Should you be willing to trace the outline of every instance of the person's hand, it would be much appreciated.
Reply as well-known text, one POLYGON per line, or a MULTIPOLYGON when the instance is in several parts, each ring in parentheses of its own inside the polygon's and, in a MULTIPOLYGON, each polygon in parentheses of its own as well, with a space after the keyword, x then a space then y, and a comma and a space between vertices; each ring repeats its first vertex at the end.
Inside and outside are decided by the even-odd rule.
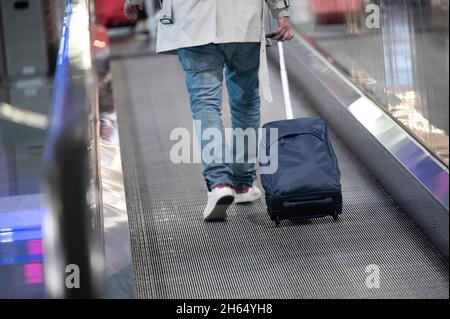
POLYGON ((275 40, 282 41, 288 41, 293 39, 294 35, 294 34, 290 18, 288 17, 282 17, 277 19, 278 25, 278 29, 274 32, 271 34, 271 38, 275 40))
POLYGON ((133 21, 138 19, 138 10, 143 10, 143 3, 138 5, 134 5, 127 2, 129 1, 125 1, 124 10, 124 12, 128 19, 133 20, 133 21))

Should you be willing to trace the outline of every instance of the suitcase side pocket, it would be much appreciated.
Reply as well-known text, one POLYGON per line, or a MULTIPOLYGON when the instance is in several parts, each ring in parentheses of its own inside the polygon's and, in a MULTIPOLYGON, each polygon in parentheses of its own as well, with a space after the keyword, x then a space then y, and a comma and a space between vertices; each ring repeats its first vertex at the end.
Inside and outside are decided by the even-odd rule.
POLYGON ((272 177, 273 181, 272 188, 274 196, 279 197, 294 193, 307 193, 313 191, 326 191, 338 188, 335 165, 326 139, 322 133, 313 131, 309 132, 304 131, 299 133, 285 135, 278 140, 279 150, 279 169, 272 177))

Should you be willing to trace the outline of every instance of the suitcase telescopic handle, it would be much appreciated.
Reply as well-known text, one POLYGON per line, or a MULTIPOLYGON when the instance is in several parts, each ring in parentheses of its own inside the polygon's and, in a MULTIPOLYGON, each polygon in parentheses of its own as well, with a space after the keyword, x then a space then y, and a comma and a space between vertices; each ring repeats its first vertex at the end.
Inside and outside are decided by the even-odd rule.
POLYGON ((293 112, 291 98, 290 94, 289 83, 287 72, 285 59, 284 54, 284 49, 283 42, 279 41, 278 42, 279 60, 282 85, 286 117, 288 119, 294 119, 293 112))
POLYGON ((299 208, 307 206, 317 206, 328 205, 332 203, 333 199, 329 197, 327 198, 313 200, 297 201, 287 201, 283 202, 283 208, 287 209, 292 208, 299 208))

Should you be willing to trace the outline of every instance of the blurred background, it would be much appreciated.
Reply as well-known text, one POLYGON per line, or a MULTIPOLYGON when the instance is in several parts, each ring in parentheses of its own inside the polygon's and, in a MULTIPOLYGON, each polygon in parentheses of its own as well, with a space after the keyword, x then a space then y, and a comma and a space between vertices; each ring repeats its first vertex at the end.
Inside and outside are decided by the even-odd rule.
POLYGON ((328 59, 332 61, 354 83, 380 105, 448 166, 449 139, 448 132, 449 93, 448 89, 449 75, 449 22, 448 18, 449 2, 444 0, 374 1, 339 1, 301 0, 292 2, 295 27, 328 59), (366 28, 366 19, 372 11, 366 12, 369 4, 376 4, 380 9, 380 28, 366 28))

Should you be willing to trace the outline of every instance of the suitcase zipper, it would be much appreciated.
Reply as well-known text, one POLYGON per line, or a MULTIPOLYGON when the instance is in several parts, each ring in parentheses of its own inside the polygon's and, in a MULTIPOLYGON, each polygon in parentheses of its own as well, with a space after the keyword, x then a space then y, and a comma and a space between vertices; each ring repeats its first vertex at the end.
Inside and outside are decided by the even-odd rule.
POLYGON ((292 194, 288 196, 284 196, 277 199, 282 201, 287 200, 294 199, 298 199, 299 195, 304 197, 308 197, 310 194, 312 199, 315 198, 322 196, 324 196, 338 192, 338 190, 328 190, 324 191, 311 193, 300 193, 292 194))

